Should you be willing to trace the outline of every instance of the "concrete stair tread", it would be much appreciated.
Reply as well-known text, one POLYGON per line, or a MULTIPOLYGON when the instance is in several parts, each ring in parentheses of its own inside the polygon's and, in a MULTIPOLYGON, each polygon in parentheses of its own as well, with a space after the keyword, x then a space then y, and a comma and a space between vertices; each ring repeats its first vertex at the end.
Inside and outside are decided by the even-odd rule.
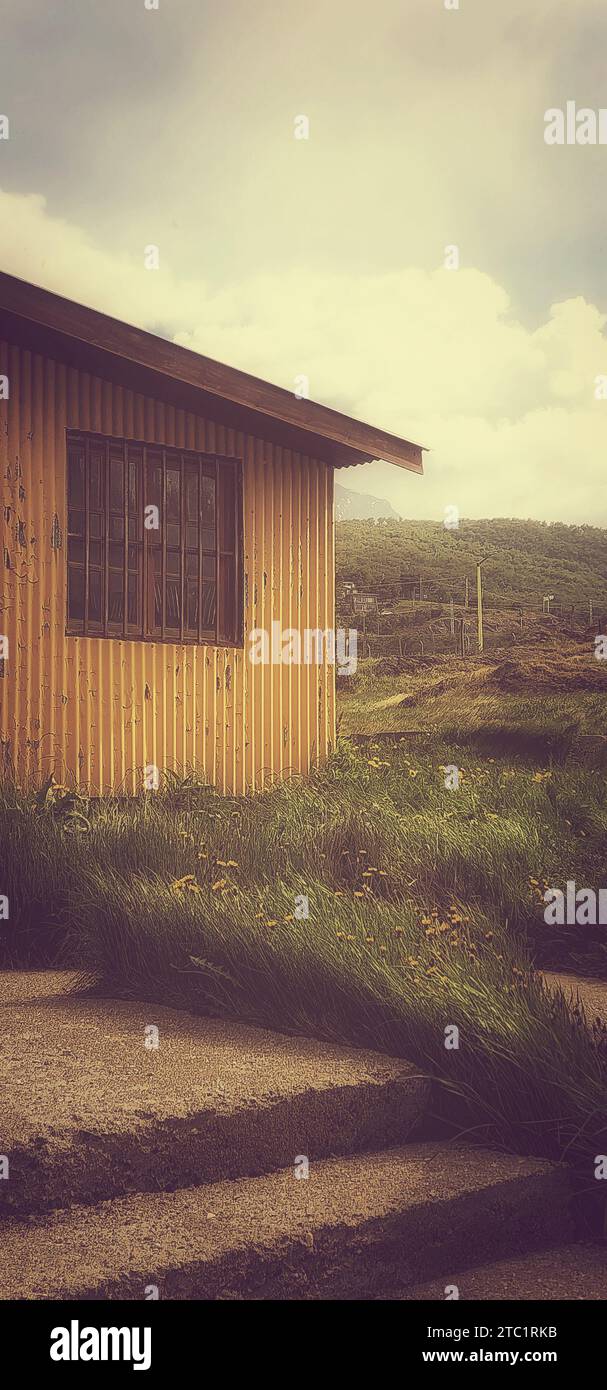
POLYGON ((143 1298, 146 1285, 158 1285, 161 1297, 192 1298, 250 1297, 256 1287, 264 1298, 274 1283, 285 1291, 301 1286, 303 1297, 331 1296, 331 1289, 347 1289, 352 1278, 358 1287, 367 1267, 374 1282, 410 1284, 465 1264, 471 1250, 482 1259, 556 1241, 560 1231, 567 1236, 569 1180, 565 1170, 543 1162, 468 1147, 425 1143, 347 1157, 316 1161, 310 1153, 310 1177, 297 1180, 293 1166, 270 1174, 166 1192, 140 1193, 90 1206, 75 1207, 24 1220, 5 1219, 0 1252, 1 1298, 143 1298))
POLYGON ((473 1268, 411 1288, 400 1294, 402 1300, 413 1301, 446 1300, 446 1285, 457 1285, 460 1300, 535 1300, 544 1301, 605 1300, 607 1296, 607 1245, 572 1243, 473 1268))
POLYGON ((11 1162, 11 1181, 0 1183, 0 1205, 20 1213, 77 1202, 94 1202, 126 1192, 189 1185, 267 1171, 288 1164, 298 1152, 335 1153, 402 1141, 417 1123, 429 1100, 429 1081, 406 1061, 363 1050, 274 1033, 140 1002, 57 995, 15 1001, 14 995, 0 1010, 0 1146, 11 1162), (145 1048, 146 1029, 151 1024, 159 1029, 157 1050, 145 1048))

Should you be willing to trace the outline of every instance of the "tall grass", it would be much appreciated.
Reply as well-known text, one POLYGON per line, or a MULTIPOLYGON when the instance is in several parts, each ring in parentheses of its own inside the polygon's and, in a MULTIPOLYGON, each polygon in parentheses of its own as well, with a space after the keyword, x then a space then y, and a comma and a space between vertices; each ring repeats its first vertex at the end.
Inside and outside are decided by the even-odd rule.
POLYGON ((599 940, 583 958, 582 927, 556 932, 543 924, 542 883, 599 885, 607 815, 605 781, 572 760, 542 768, 522 758, 486 757, 438 738, 415 753, 409 744, 369 747, 362 753, 344 743, 327 768, 300 784, 278 787, 255 799, 220 798, 207 788, 175 782, 131 802, 112 800, 77 807, 52 800, 42 804, 7 790, 0 800, 3 888, 10 901, 10 916, 1 937, 6 963, 56 961, 73 965, 105 992, 175 1004, 193 1010, 367 1046, 407 1057, 436 1078, 442 1119, 480 1139, 520 1151, 565 1156, 579 1169, 581 1187, 593 1190, 592 1162, 607 1147, 605 1038, 591 1033, 558 995, 549 997, 533 965, 555 953, 562 964, 581 957, 598 971, 607 957, 599 940), (445 787, 443 767, 455 761, 464 772, 457 794, 445 787), (445 1028, 459 1028, 459 1049, 445 1048, 445 1028))

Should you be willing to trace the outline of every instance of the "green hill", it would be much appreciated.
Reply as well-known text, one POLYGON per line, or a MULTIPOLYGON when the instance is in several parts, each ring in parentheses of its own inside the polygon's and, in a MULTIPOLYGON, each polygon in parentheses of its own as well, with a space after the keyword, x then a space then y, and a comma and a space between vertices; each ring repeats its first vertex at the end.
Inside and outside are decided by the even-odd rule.
POLYGON ((401 593, 401 578, 422 581, 423 596, 462 602, 467 576, 472 597, 476 562, 484 556, 484 586, 487 605, 526 604, 541 608, 543 594, 554 595, 554 607, 588 604, 591 599, 600 608, 607 604, 607 529, 501 518, 490 520, 461 520, 457 530, 447 530, 441 522, 396 520, 368 521, 339 521, 336 527, 336 567, 338 584, 352 580, 358 589, 381 590, 387 597, 401 593))

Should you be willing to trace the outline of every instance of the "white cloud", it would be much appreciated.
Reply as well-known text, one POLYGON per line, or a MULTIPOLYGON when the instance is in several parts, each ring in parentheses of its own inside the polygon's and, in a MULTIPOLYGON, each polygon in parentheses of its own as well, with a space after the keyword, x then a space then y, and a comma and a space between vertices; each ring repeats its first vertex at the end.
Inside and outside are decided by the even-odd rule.
POLYGON ((182 279, 161 256, 161 271, 145 271, 142 258, 127 257, 95 245, 81 229, 49 215, 43 197, 0 193, 0 263, 5 270, 143 327, 162 329, 186 346, 292 388, 299 373, 309 376, 312 397, 429 446, 425 481, 380 464, 342 476, 342 482, 388 497, 403 514, 441 517, 446 503, 457 503, 463 516, 514 515, 607 524, 607 493, 604 476, 607 447, 607 401, 594 400, 594 378, 607 371, 606 316, 579 296, 553 306, 545 322, 534 328, 523 325, 512 312, 506 290, 480 270, 407 269, 378 275, 326 274, 304 269, 257 276, 214 292, 203 279, 182 279))

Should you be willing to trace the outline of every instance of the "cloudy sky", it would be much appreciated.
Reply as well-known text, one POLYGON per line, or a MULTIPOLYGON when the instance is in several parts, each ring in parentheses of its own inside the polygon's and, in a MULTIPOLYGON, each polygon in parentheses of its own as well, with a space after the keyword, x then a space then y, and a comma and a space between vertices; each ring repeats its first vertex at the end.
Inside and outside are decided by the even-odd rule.
POLYGON ((402 515, 442 518, 446 504, 469 516, 505 515, 607 524, 607 399, 596 399, 596 379, 607 374, 606 145, 547 146, 543 113, 574 99, 578 108, 607 108, 607 4, 600 0, 458 0, 362 0, 159 0, 157 11, 140 0, 3 0, 1 17, 0 112, 9 118, 10 139, 0 141, 0 268, 294 389, 294 378, 305 374, 313 397, 429 447, 424 480, 381 463, 341 474, 347 486, 388 498, 402 515), (458 247, 460 269, 445 269, 445 247, 458 247), (295 139, 295 121, 302 114, 309 120, 309 139, 295 139), (145 247, 159 249, 159 270, 145 269, 145 247))

